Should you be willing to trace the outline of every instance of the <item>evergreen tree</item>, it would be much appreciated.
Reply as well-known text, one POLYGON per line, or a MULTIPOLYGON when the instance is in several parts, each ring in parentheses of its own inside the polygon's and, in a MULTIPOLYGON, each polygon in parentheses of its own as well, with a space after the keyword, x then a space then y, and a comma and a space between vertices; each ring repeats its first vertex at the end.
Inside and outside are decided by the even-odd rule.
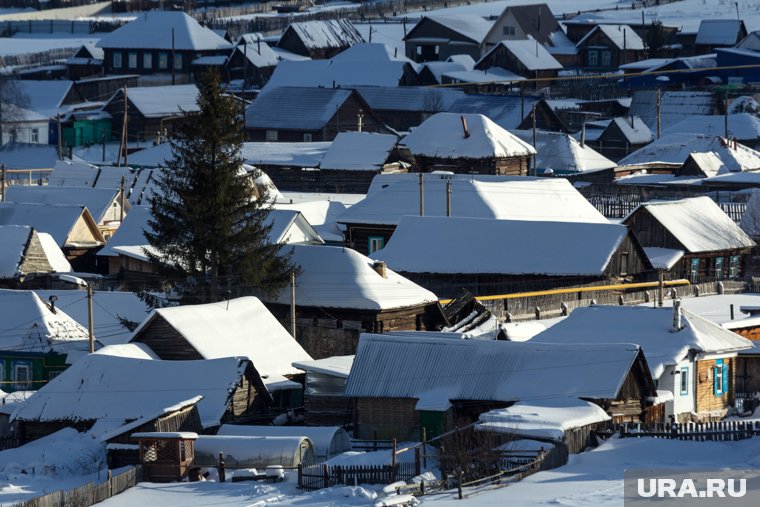
POLYGON ((271 296, 287 285, 292 267, 289 254, 278 245, 269 243, 268 234, 271 227, 267 220, 271 207, 265 192, 256 193, 255 175, 246 173, 242 168, 243 161, 240 151, 243 140, 243 126, 239 108, 234 99, 222 93, 218 72, 210 71, 203 74, 197 82, 199 112, 184 112, 170 139, 173 156, 159 183, 159 190, 151 200, 152 219, 149 224, 153 231, 144 233, 153 251, 145 252, 170 285, 182 293, 183 299, 201 302, 214 302, 227 297, 243 295, 271 296))

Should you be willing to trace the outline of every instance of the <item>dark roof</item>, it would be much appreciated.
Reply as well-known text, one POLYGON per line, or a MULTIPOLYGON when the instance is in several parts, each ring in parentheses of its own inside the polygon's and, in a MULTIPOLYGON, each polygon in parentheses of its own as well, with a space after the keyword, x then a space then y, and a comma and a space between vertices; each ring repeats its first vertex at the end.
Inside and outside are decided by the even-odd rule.
POLYGON ((315 130, 323 128, 335 114, 337 109, 354 93, 351 89, 334 88, 277 87, 262 92, 246 110, 245 119, 246 128, 266 128, 292 130, 315 130))
POLYGON ((524 31, 543 44, 550 42, 550 34, 562 29, 551 10, 547 4, 543 3, 542 4, 520 5, 507 7, 524 31))

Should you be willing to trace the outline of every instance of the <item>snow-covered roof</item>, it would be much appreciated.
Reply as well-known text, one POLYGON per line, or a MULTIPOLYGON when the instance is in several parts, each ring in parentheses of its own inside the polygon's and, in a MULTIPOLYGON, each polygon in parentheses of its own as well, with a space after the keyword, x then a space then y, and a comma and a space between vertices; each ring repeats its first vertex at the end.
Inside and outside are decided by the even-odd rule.
POLYGON ((480 61, 487 59, 492 52, 502 46, 517 58, 527 69, 532 71, 541 70, 558 70, 564 67, 549 53, 546 48, 537 41, 532 39, 526 39, 524 40, 504 40, 500 42, 489 51, 480 61))
MULTIPOLYGON (((726 116, 722 115, 691 115, 675 123, 668 126, 664 129, 664 133, 694 133, 717 136, 724 136, 726 131, 726 116)), ((727 118, 729 137, 741 141, 746 141, 757 142, 760 137, 760 118, 752 114, 746 113, 738 113, 736 114, 729 114, 727 118)))
POLYGON ((611 123, 617 126, 618 128, 626 138, 630 144, 646 144, 651 142, 654 138, 652 132, 640 118, 635 116, 627 117, 626 118, 618 117, 612 119, 611 123))
MULTIPOLYGON (((640 207, 647 211, 667 230, 679 241, 688 252, 693 253, 750 248, 755 246, 754 242, 710 197, 702 196, 673 201, 661 201, 644 203, 640 207)), ((638 211, 634 210, 632 215, 638 211)))
POLYGON ((26 225, 34 227, 39 232, 45 232, 51 235, 59 246, 65 246, 74 226, 83 214, 90 215, 85 207, 73 205, 55 205, 2 202, 0 206, 0 225, 26 225))
POLYGON ((271 244, 322 244, 324 242, 305 217, 298 210, 273 209, 268 213, 265 225, 272 225, 268 235, 268 239, 271 244))
POLYGON ((669 270, 684 256, 684 250, 671 249, 659 247, 644 247, 643 249, 652 266, 656 269, 669 270))
POLYGON ((475 159, 490 158, 525 157, 535 154, 535 149, 492 121, 486 116, 478 114, 437 113, 426 120, 403 139, 402 143, 408 147, 415 156, 424 156, 438 158, 471 158, 475 159), (465 137, 462 122, 466 122, 469 136, 465 137))
POLYGON ((400 60, 363 61, 347 60, 340 60, 336 58, 331 60, 283 61, 277 65, 264 90, 286 86, 296 87, 301 86, 330 88, 335 87, 368 86, 398 86, 405 74, 405 67, 411 64, 400 60))
POLYGON ((743 24, 742 20, 732 19, 703 19, 700 23, 695 42, 698 45, 717 45, 734 46, 743 24))
POLYGON ((338 201, 326 199, 324 200, 319 200, 295 202, 277 202, 273 205, 275 209, 281 209, 296 210, 302 213, 324 241, 343 243, 343 236, 337 225, 336 220, 337 216, 347 209, 347 206, 338 201))
POLYGON ((590 402, 578 399, 551 399, 535 402, 524 402, 520 401, 506 408, 492 410, 481 414, 476 429, 481 430, 529 437, 562 440, 567 430, 610 420, 611 418, 600 406, 590 402))
POLYGON ((475 69, 467 70, 462 70, 446 71, 442 73, 442 77, 449 78, 452 82, 469 83, 487 83, 504 82, 509 83, 526 80, 526 78, 508 70, 498 67, 492 67, 484 70, 475 69))
POLYGON ((615 251, 628 233, 626 226, 615 224, 503 220, 449 217, 404 216, 386 246, 371 256, 375 259, 385 261, 389 267, 401 272, 420 273, 469 273, 520 275, 554 275, 602 276, 615 251), (562 255, 557 255, 558 245, 562 245, 562 255))
POLYGON ((151 218, 150 208, 146 206, 134 206, 126 216, 120 226, 116 231, 109 239, 104 247, 96 254, 99 256, 117 256, 113 249, 120 246, 138 246, 147 245, 147 240, 144 235, 144 231, 148 228, 148 222, 151 218))
MULTIPOLYGON (((419 23, 423 23, 426 18, 434 22, 462 35, 475 43, 480 44, 490 30, 493 23, 486 20, 482 16, 465 14, 456 16, 440 15, 425 15, 419 23)), ((411 40, 415 39, 407 36, 404 40, 411 40)), ((413 35, 414 27, 408 34, 413 35)))
POLYGON ((430 73, 438 84, 442 84, 442 75, 445 73, 472 70, 472 67, 468 67, 459 62, 441 61, 429 61, 421 64, 420 73, 425 69, 430 73))
POLYGON ((331 145, 331 142, 247 142, 242 144, 241 154, 247 164, 258 166, 266 165, 301 168, 309 168, 318 167, 325 154, 331 145))
MULTIPOLYGON (((559 132, 537 131, 536 136, 536 166, 539 171, 549 169, 559 173, 592 171, 615 168, 617 164, 602 155, 587 144, 583 146, 574 138, 568 134, 559 132)), ((532 143, 532 131, 518 130, 513 133, 527 143, 532 143)))
POLYGON ((737 142, 735 146, 733 142, 726 142, 723 138, 710 135, 674 133, 665 135, 649 144, 630 154, 618 162, 620 166, 641 164, 655 162, 683 164, 692 152, 713 152, 723 162, 718 174, 760 169, 760 153, 737 142))
POLYGON ((645 50, 644 42, 638 34, 628 25, 599 24, 581 39, 577 44, 578 48, 581 46, 598 31, 602 32, 617 48, 621 50, 625 49, 630 50, 645 50))
POLYGON ((211 30, 202 26, 192 17, 182 11, 163 11, 154 10, 144 12, 130 22, 101 38, 96 47, 107 49, 145 49, 168 50, 174 49, 181 51, 205 51, 225 49, 232 47, 230 43, 211 30))
POLYGON ((58 186, 79 187, 92 186, 96 180, 98 175, 98 168, 91 164, 66 160, 59 160, 55 162, 54 169, 48 176, 48 186, 58 186))
POLYGON ((449 110, 456 100, 465 96, 464 91, 459 89, 404 86, 400 87, 366 86, 360 86, 355 89, 373 110, 419 111, 428 112, 436 112, 437 106, 445 110, 449 110))
POLYGON ((532 400, 536 401, 569 398, 615 398, 639 352, 638 346, 627 344, 571 345, 485 340, 459 340, 425 337, 418 338, 368 334, 361 336, 345 392, 347 397, 417 398, 417 410, 445 411, 451 406, 450 400, 490 400, 495 401, 532 400), (588 367, 588 358, 593 357, 593 368, 588 367))
POLYGON ((710 177, 718 175, 723 165, 723 163, 716 153, 711 152, 695 153, 697 152, 689 154, 689 157, 704 173, 706 177, 710 177))
POLYGON ((0 165, 4 165, 6 169, 47 169, 55 167, 58 157, 56 145, 49 145, 11 142, 0 146, 0 165))
MULTIPOLYGON (((760 294, 754 293, 737 293, 735 294, 711 295, 681 299, 681 307, 690 312, 730 330, 752 327, 760 326, 760 316, 755 315, 742 311, 742 308, 757 308, 760 304, 760 294), (731 307, 734 309, 732 319, 731 307)), ((665 300, 664 305, 671 308, 674 300, 665 300)))
POLYGON ((23 257, 33 231, 32 227, 24 226, 8 225, 10 226, 0 226, 0 278, 12 279, 22 274, 20 268, 23 261, 23 257))
POLYGON ((254 102, 246 108, 245 119, 246 128, 266 128, 277 129, 314 130, 323 128, 336 113, 336 111, 351 95, 351 90, 337 88, 273 87, 261 92, 254 102))
POLYGON ((160 360, 159 356, 147 345, 143 343, 123 343, 119 344, 108 345, 94 352, 94 354, 108 355, 126 358, 153 360, 160 360))
POLYGON ((269 67, 273 67, 277 66, 280 60, 277 54, 269 45, 262 41, 247 41, 246 43, 237 45, 234 51, 239 51, 243 56, 247 58, 251 64, 258 68, 269 67))
POLYGON ((89 350, 89 335, 87 330, 57 306, 55 312, 32 291, 0 289, 0 350, 19 352, 55 353, 64 354, 73 350, 89 350))
MULTIPOLYGON (((607 219, 576 190, 566 179, 498 176, 436 174, 424 174, 425 216, 446 216, 446 181, 451 180, 451 212, 454 217, 489 218, 504 219, 608 223, 607 219)), ((404 215, 419 215, 419 186, 417 174, 383 174, 375 176, 365 199, 349 208, 336 219, 341 223, 398 224, 404 215)))
POLYGON ((523 99, 519 96, 505 96, 482 94, 467 94, 456 99, 452 105, 444 110, 451 113, 463 113, 482 114, 504 129, 515 129, 531 114, 532 104, 540 102, 540 97, 534 96, 527 96, 523 99))
POLYGON ((24 109, 32 111, 46 117, 53 117, 59 112, 65 99, 73 86, 73 82, 68 80, 18 80, 14 83, 19 92, 29 104, 24 104, 24 109))
POLYGON ((372 171, 377 172, 381 170, 398 142, 398 138, 394 135, 362 132, 341 132, 336 137, 328 149, 320 163, 320 169, 358 171, 372 171))
POLYGON ((186 85, 177 85, 129 88, 127 94, 129 100, 141 114, 147 118, 156 118, 179 115, 183 112, 196 112, 200 110, 197 101, 199 91, 193 83, 186 85))
POLYGON ((13 420, 38 421, 82 421, 97 420, 101 432, 115 429, 132 421, 160 415, 170 408, 199 396, 203 398, 197 405, 202 427, 218 426, 227 410, 231 396, 249 364, 247 360, 235 357, 190 361, 161 361, 130 358, 99 354, 91 354, 82 358, 38 391, 13 413, 13 420))
POLYGON ((348 378, 355 355, 348 355, 346 356, 335 356, 309 361, 304 361, 294 362, 292 366, 307 372, 313 372, 343 378, 348 378))
MULTIPOLYGON (((716 97, 710 92, 674 91, 666 91, 661 94, 660 109, 661 125, 666 127, 694 115, 708 115, 716 112, 716 97)), ((639 90, 634 92, 628 115, 640 117, 652 131, 656 131, 657 119, 657 92, 653 90, 639 90)))
POLYGON ((249 296, 220 302, 200 305, 189 305, 155 309, 135 331, 131 341, 139 341, 141 332, 159 315, 173 328, 205 359, 236 356, 250 358, 262 378, 272 375, 286 375, 300 373, 290 365, 293 361, 312 359, 257 298, 249 296))
MULTIPOLYGON (((296 283, 296 305, 308 307, 362 309, 376 311, 422 305, 437 301, 436 295, 401 276, 391 270, 387 270, 387 278, 384 278, 373 269, 373 260, 352 249, 342 247, 322 246, 294 245, 292 261, 302 268, 296 283)), ((282 304, 290 304, 290 288, 282 290, 273 301, 282 304)))
POLYGON ((595 305, 575 309, 567 318, 534 337, 529 343, 544 344, 552 343, 567 344, 587 344, 591 346, 614 343, 621 344, 638 344, 645 354, 653 378, 657 380, 662 374, 666 366, 675 364, 686 359, 689 351, 706 354, 721 353, 731 353, 750 347, 752 342, 684 309, 682 321, 684 327, 678 332, 672 332, 673 310, 669 308, 656 308, 640 306, 611 306, 595 305))
POLYGON ((112 205, 116 200, 118 191, 106 188, 73 187, 53 186, 32 186, 14 185, 6 189, 5 202, 44 204, 49 205, 68 205, 85 206, 99 223, 105 220, 119 220, 119 216, 113 216, 112 205), (107 216, 109 210, 111 215, 107 216))
POLYGON ((346 47, 365 42, 361 35, 350 21, 346 19, 334 19, 332 20, 319 20, 300 22, 294 22, 290 24, 284 33, 290 30, 294 31, 307 49, 333 49, 346 47))

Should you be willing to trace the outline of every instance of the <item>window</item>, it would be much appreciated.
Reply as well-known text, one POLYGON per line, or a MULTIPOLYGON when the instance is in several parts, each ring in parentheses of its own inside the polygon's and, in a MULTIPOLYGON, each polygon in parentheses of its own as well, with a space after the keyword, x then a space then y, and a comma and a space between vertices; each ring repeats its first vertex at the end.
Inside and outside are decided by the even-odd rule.
POLYGON ((689 391, 689 367, 682 367, 680 370, 680 395, 688 395, 689 391))
POLYGON ((380 250, 384 248, 384 244, 385 240, 382 236, 370 236, 368 239, 368 253, 370 254, 380 250))
POLYGON ((715 275, 716 279, 720 280, 723 279, 724 275, 723 270, 724 258, 722 257, 719 257, 715 258, 715 266, 714 264, 715 275))
POLYGON ((31 363, 27 362, 14 362, 13 373, 14 371, 14 386, 16 390, 27 390, 31 389, 32 372, 31 367, 31 363))
POLYGON ((516 35, 515 34, 515 27, 513 26, 506 25, 504 26, 503 27, 503 35, 512 36, 516 35))
POLYGON ((739 256, 731 256, 729 266, 729 275, 728 273, 729 278, 736 278, 739 274, 739 256))
POLYGON ((312 142, 312 134, 310 133, 304 133, 303 137, 303 141, 306 142, 312 142))
POLYGON ((278 131, 276 130, 266 130, 266 141, 270 142, 274 142, 278 141, 278 131))
POLYGON ((128 55, 128 68, 133 69, 137 68, 137 61, 138 61, 136 52, 129 52, 128 55))
POLYGON ((713 374, 714 392, 715 396, 721 396, 727 392, 728 388, 728 369, 726 364, 723 359, 717 359, 715 362, 715 366, 713 369, 713 374))
POLYGON ((113 68, 122 68, 122 53, 118 52, 114 52, 113 55, 112 60, 113 68))
POLYGON ((167 69, 168 67, 168 53, 164 52, 159 52, 158 55, 158 68, 161 69, 167 69))
POLYGON ((144 53, 143 56, 143 68, 146 69, 152 69, 153 66, 152 61, 152 53, 144 53))
POLYGON ((180 54, 175 54, 174 59, 174 61, 173 65, 175 70, 181 70, 183 65, 182 64, 182 55, 180 54))
POLYGON ((699 273, 699 268, 700 260, 697 258, 691 259, 690 264, 690 280, 692 283, 696 283, 698 279, 699 273))
POLYGON ((35 129, 37 128, 31 130, 31 142, 34 143, 39 143, 39 129, 35 129))
POLYGON ((48 380, 51 381, 62 373, 62 371, 58 370, 56 371, 50 371, 48 374, 48 380))
POLYGON ((611 52, 609 51, 602 51, 601 56, 601 65, 605 67, 609 67, 611 64, 611 52))
POLYGON ((587 58, 587 62, 589 66, 597 66, 598 64, 598 51, 596 50, 589 50, 588 53, 587 58))
POLYGON ((621 254, 620 275, 623 276, 627 275, 627 270, 629 259, 629 252, 627 251, 622 251, 621 254))

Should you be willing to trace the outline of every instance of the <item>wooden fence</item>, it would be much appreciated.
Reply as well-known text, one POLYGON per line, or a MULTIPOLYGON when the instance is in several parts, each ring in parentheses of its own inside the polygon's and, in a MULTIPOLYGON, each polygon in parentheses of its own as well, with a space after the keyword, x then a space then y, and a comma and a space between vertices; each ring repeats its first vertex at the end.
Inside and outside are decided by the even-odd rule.
POLYGON ((141 466, 130 468, 124 472, 110 477, 102 483, 91 482, 79 487, 67 490, 62 490, 14 504, 13 507, 89 507, 121 493, 127 489, 135 486, 141 477, 141 466))
POLYGON ((750 420, 748 421, 727 421, 696 423, 663 423, 644 426, 626 424, 619 428, 620 437, 625 438, 648 437, 694 441, 735 441, 748 439, 760 434, 760 420, 750 420))
POLYGON ((388 484, 399 481, 407 481, 420 474, 420 463, 398 463, 394 465, 360 466, 330 466, 326 464, 308 465, 298 465, 298 482, 299 488, 310 491, 337 485, 372 484, 388 484))
POLYGON ((373 440, 351 439, 351 449, 357 451, 368 451, 389 450, 393 448, 393 440, 379 440, 375 439, 373 440))
POLYGON ((16 448, 20 446, 20 438, 13 436, 6 436, 4 437, 0 437, 0 451, 16 448))

